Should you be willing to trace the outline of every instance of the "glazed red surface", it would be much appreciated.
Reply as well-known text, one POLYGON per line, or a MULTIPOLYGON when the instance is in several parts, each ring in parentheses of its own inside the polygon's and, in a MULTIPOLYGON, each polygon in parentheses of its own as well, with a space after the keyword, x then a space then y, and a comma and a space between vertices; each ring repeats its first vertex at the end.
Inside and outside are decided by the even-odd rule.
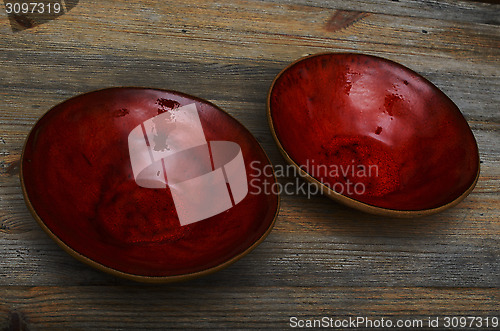
POLYGON ((476 141, 466 121, 454 103, 436 87, 424 78, 403 66, 381 58, 357 54, 322 54, 301 60, 284 71, 275 82, 270 95, 270 109, 272 121, 276 135, 283 148, 293 161, 307 170, 309 174, 336 191, 359 201, 378 207, 399 210, 423 210, 438 207, 453 201, 472 185, 478 171, 479 156, 476 141), (354 191, 353 184, 360 183, 354 191))
POLYGON ((269 165, 266 155, 250 132, 230 116, 208 103, 179 93, 139 88, 115 88, 85 94, 71 99, 53 108, 36 124, 27 141, 22 164, 22 172, 26 193, 35 211, 47 227, 68 246, 77 252, 105 266, 130 274, 148 276, 172 276, 202 271, 225 262, 246 250, 259 239, 271 226, 277 210, 277 196, 258 191, 255 187, 265 182, 274 183, 274 176, 258 169, 269 165), (222 140, 237 142, 242 150, 248 179, 254 179, 247 195, 240 203, 219 215, 185 226, 180 225, 169 189, 152 189, 139 187, 135 182, 130 161, 127 138, 132 129, 144 121, 169 109, 189 104, 195 101, 207 141, 222 140), (250 166, 251 161, 259 161, 250 166))

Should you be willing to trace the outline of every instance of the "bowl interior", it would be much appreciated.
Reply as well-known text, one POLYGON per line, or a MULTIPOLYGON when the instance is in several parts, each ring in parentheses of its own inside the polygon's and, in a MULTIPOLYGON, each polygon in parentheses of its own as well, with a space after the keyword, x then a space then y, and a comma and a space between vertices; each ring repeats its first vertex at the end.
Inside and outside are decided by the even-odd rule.
POLYGON ((478 171, 479 158, 476 141, 466 121, 457 107, 446 95, 426 79, 407 68, 391 61, 376 57, 358 54, 321 54, 302 59, 291 65, 279 74, 270 90, 268 107, 271 125, 279 145, 290 159, 318 181, 338 193, 362 203, 377 207, 394 210, 415 211, 433 209, 447 204, 458 198, 474 184, 478 171))
MULTIPOLYGON (((113 88, 80 95, 54 107, 39 120, 28 137, 22 159, 22 178, 26 199, 37 219, 46 230, 77 256, 81 256, 95 266, 133 276, 166 277, 192 274, 209 271, 240 256, 256 245, 270 231, 277 213, 278 197, 270 192, 249 191, 241 202, 223 212, 191 224, 181 225, 172 194, 172 187, 156 188, 140 186, 135 179, 129 148, 131 131, 155 116, 194 103, 207 141, 227 141, 236 143, 241 149, 247 177, 255 179, 254 185, 266 182, 274 183, 275 177, 258 169, 269 165, 269 160, 252 134, 232 117, 209 102, 177 92, 136 88, 113 88)), ((183 175, 197 167, 195 158, 177 159, 176 167, 183 175)), ((179 141, 193 139, 192 135, 179 131, 179 141)), ((177 124, 157 122, 157 135, 159 126, 180 125, 178 120, 177 124)), ((159 144, 149 146, 153 154, 159 144)))

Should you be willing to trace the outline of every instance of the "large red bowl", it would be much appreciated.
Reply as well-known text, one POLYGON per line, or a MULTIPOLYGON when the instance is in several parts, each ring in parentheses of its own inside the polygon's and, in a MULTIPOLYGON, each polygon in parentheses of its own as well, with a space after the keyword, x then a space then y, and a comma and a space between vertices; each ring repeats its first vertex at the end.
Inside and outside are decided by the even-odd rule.
MULTIPOLYGON (((195 277, 218 270, 237 260, 258 245, 271 230, 278 211, 279 197, 260 188, 264 185, 273 185, 276 181, 271 169, 267 155, 249 131, 232 117, 208 101, 177 92, 142 88, 111 88, 77 96, 54 107, 38 121, 27 138, 21 162, 21 180, 27 205, 40 225, 58 244, 75 257, 93 266, 116 275, 139 281, 154 282, 167 282, 195 277), (195 103, 206 140, 235 142, 241 149, 247 178, 252 184, 244 198, 227 210, 197 222, 181 226, 171 192, 168 188, 148 188, 137 184, 131 164, 130 133, 149 118, 195 103)), ((196 158, 179 159, 176 168, 183 175, 184 168, 192 170, 196 158)), ((179 139, 192 139, 191 135, 180 132, 179 139)))
POLYGON ((306 178, 317 185, 331 197, 350 206, 372 213, 394 216, 416 216, 434 213, 460 202, 474 187, 479 174, 479 157, 476 141, 465 119, 455 104, 439 89, 420 75, 401 65, 382 58, 360 54, 328 53, 310 56, 299 60, 286 68, 277 76, 272 85, 268 97, 268 117, 272 132, 285 158, 300 169, 306 178))

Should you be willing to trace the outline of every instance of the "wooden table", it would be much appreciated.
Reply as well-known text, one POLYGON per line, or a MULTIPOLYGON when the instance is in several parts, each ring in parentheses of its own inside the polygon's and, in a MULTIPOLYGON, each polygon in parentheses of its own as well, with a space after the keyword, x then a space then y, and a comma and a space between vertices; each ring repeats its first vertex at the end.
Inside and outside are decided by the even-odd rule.
POLYGON ((0 19, 0 328, 21 329, 124 329, 207 328, 286 328, 294 315, 300 319, 367 317, 374 319, 424 319, 451 316, 499 316, 500 150, 500 5, 479 2, 440 0, 422 2, 414 0, 386 1, 378 0, 326 1, 310 0, 212 1, 82 0, 63 16, 35 27, 14 32, 3 10, 0 19), (285 164, 270 134, 265 115, 267 90, 276 73, 300 56, 326 51, 364 52, 394 60, 417 71, 441 88, 461 109, 475 134, 481 153, 481 175, 477 187, 461 204, 440 214, 418 219, 390 219, 367 215, 332 202, 327 197, 283 196, 281 208, 274 230, 257 249, 227 269, 194 281, 160 286, 138 284, 101 273, 77 261, 61 250, 37 225, 24 204, 18 176, 19 160, 24 140, 36 120, 55 104, 80 93, 111 86, 144 86, 179 90, 208 99, 234 115, 258 138, 274 164, 285 164))

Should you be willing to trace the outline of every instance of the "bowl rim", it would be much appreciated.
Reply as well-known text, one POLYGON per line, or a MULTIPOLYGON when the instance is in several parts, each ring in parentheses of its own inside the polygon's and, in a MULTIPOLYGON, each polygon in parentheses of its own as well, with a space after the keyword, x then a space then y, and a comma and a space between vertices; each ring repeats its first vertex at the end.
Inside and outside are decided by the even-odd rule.
POLYGON ((298 170, 301 176, 311 183, 316 186, 330 198, 335 201, 355 209, 371 214, 389 217, 402 218, 410 218, 427 216, 441 212, 458 204, 469 195, 477 184, 480 174, 480 164, 479 151, 475 137, 468 124, 469 129, 476 144, 476 148, 478 155, 478 169, 474 180, 470 186, 459 196, 452 201, 443 205, 434 208, 417 210, 399 210, 380 207, 359 201, 353 198, 340 194, 312 176, 296 163, 285 150, 278 137, 275 130, 271 111, 271 96, 276 83, 281 76, 291 68, 300 62, 307 60, 314 57, 325 56, 347 55, 362 56, 372 58, 378 61, 384 61, 401 68, 409 70, 419 78, 423 79, 425 82, 435 88, 453 103, 458 108, 454 102, 442 91, 430 81, 418 73, 403 65, 392 60, 377 56, 363 53, 349 52, 322 52, 308 55, 307 55, 293 61, 280 71, 273 80, 268 91, 266 103, 266 113, 271 133, 284 159, 298 170))
MULTIPOLYGON (((129 86, 122 86, 118 87, 109 87, 93 90, 75 95, 60 102, 53 106, 37 119, 31 128, 24 142, 20 160, 20 168, 19 172, 20 182, 25 203, 32 216, 47 235, 60 246, 63 250, 74 258, 96 269, 118 277, 138 282, 154 284, 171 283, 176 282, 185 281, 214 273, 228 267, 252 251, 265 240, 274 227, 280 211, 281 199, 280 195, 276 193, 276 210, 272 220, 264 233, 255 241, 243 251, 223 262, 215 266, 195 272, 166 276, 147 276, 124 272, 110 267, 96 261, 88 257, 73 249, 55 234, 52 231, 43 221, 34 208, 28 195, 25 183, 23 168, 26 147, 29 139, 40 121, 55 108, 71 100, 85 95, 108 90, 130 89, 145 90, 151 90, 176 94, 208 105, 226 114, 248 132, 258 146, 262 151, 267 161, 272 164, 266 152, 259 142, 246 126, 229 113, 213 103, 205 99, 185 93, 169 89, 129 86)), ((273 166, 272 172, 275 183, 277 179, 273 166)))

